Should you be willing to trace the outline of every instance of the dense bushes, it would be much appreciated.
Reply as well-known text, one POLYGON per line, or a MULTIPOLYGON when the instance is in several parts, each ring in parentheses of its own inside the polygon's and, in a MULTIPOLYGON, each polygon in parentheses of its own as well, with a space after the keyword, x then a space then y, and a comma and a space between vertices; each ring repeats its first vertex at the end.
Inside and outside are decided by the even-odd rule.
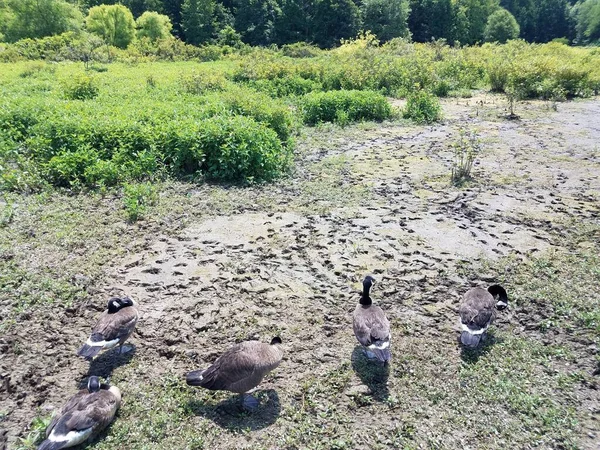
POLYGON ((422 124, 435 122, 441 118, 441 107, 438 99, 427 91, 419 90, 410 94, 407 99, 407 103, 403 111, 403 117, 422 124))
POLYGON ((373 120, 380 121, 392 117, 392 110, 391 106, 384 96, 375 92, 363 91, 331 91, 320 93, 312 93, 305 96, 301 99, 300 104, 304 121, 309 124, 315 124, 321 122, 336 122, 344 125, 351 121, 368 120, 373 120))

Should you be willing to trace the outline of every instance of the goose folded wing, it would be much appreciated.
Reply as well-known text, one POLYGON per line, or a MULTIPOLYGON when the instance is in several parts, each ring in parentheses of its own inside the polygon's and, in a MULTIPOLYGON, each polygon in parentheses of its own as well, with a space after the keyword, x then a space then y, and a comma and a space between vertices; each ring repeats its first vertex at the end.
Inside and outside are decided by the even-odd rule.
POLYGON ((474 330, 486 328, 490 323, 493 318, 494 312, 493 308, 485 307, 480 307, 478 308, 468 304, 461 306, 459 312, 462 324, 474 330))
POLYGON ((93 341, 95 336, 99 340, 103 340, 110 341, 127 337, 131 332, 137 321, 137 312, 132 308, 125 308, 114 314, 106 314, 102 315, 92 332, 93 341))
POLYGON ((78 405, 81 401, 83 397, 87 396, 89 394, 86 390, 82 390, 69 399, 65 405, 61 409, 59 413, 54 415, 48 427, 47 426, 46 436, 48 437, 52 431, 56 426, 60 420, 64 417, 71 411, 75 411, 78 409, 78 405))
POLYGON ((89 428, 102 429, 111 422, 116 410, 116 399, 109 391, 101 391, 90 395, 86 402, 80 402, 77 410, 72 412, 65 425, 71 430, 78 431, 82 431, 89 428))
POLYGON ((204 387, 215 390, 229 390, 235 385, 253 376, 257 370, 260 370, 260 361, 252 354, 246 351, 241 347, 234 347, 218 358, 215 363, 203 372, 202 376, 206 381, 204 387))

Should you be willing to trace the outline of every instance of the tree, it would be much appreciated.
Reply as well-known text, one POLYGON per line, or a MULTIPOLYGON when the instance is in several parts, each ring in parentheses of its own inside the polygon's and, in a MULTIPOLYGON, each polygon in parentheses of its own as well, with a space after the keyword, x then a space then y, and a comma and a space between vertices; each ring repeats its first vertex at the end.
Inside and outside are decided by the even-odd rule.
POLYGON ((468 30, 466 34, 456 38, 462 43, 469 44, 474 44, 483 41, 485 28, 489 17, 499 6, 499 0, 458 0, 457 5, 463 7, 466 14, 466 18, 468 22, 468 30))
POLYGON ((417 42, 427 42, 438 39, 445 39, 452 42, 453 32, 453 16, 454 8, 451 0, 410 0, 410 12, 408 20, 409 29, 412 34, 413 40, 417 42))
POLYGON ((360 12, 356 4, 351 0, 317 0, 315 4, 315 9, 314 16, 311 22, 312 40, 318 45, 322 47, 330 47, 336 44, 342 39, 346 39, 357 36, 360 26, 360 12))
POLYGON ((163 0, 80 0, 80 3, 86 8, 90 8, 95 6, 106 5, 121 4, 129 9, 135 17, 140 17, 145 11, 152 11, 163 12, 163 0))
POLYGON ((587 0, 582 3, 577 5, 575 12, 577 37, 580 42, 592 42, 600 40, 600 0, 587 0))
POLYGON ((314 15, 315 0, 280 0, 281 13, 275 23, 275 28, 276 42, 280 45, 303 41, 307 42, 312 40, 312 22, 314 15))
POLYGON ((253 45, 266 45, 275 42, 275 24, 281 14, 281 8, 276 0, 238 0, 235 10, 235 29, 242 35, 242 39, 247 43, 253 45))
POLYGON ((537 42, 548 42, 557 37, 564 37, 569 35, 569 24, 567 3, 566 0, 538 0, 536 3, 536 34, 534 40, 537 42))
POLYGON ((409 37, 407 21, 409 12, 408 0, 366 0, 363 4, 362 8, 363 18, 363 29, 372 31, 380 41, 388 41, 396 37, 409 37))
POLYGON ((171 36, 172 25, 168 16, 154 12, 146 11, 136 20, 137 32, 137 37, 140 38, 146 37, 150 39, 150 41, 154 42, 160 39, 164 39, 171 36))
POLYGON ((197 45, 206 42, 212 38, 214 32, 213 25, 213 18, 215 11, 215 0, 184 0, 182 7, 182 26, 186 42, 192 44, 197 45))
POLYGON ((5 34, 5 38, 9 43, 25 38, 39 38, 63 33, 69 31, 75 31, 79 29, 83 21, 83 16, 77 7, 63 0, 7 0, 5 6, 0 13, 0 33, 5 34))
POLYGON ((90 8, 88 15, 86 18, 86 24, 88 31, 102 37, 107 44, 122 48, 126 48, 133 39, 135 35, 135 23, 131 11, 123 5, 101 5, 90 8))
POLYGON ((493 42, 506 43, 506 41, 518 38, 520 32, 520 28, 514 16, 510 12, 503 8, 500 8, 489 16, 487 24, 484 33, 485 40, 488 42, 493 42))

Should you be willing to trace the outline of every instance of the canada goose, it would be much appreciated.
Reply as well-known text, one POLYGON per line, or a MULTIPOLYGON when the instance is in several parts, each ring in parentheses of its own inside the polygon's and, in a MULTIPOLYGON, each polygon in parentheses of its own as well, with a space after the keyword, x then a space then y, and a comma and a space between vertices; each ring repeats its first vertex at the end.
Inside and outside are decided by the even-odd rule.
POLYGON ((88 381, 87 389, 83 389, 69 399, 58 414, 54 416, 46 431, 46 440, 41 443, 37 450, 57 450, 74 446, 94 437, 111 423, 121 402, 121 394, 118 388, 100 382, 98 377, 92 375, 88 381))
POLYGON ((366 276, 363 282, 363 291, 359 303, 356 307, 353 316, 353 325, 354 333, 359 342, 365 349, 367 357, 377 359, 385 364, 391 359, 391 354, 390 347, 391 343, 390 324, 384 312, 379 306, 373 305, 370 296, 370 289, 375 283, 375 279, 370 276, 366 276))
POLYGON ((462 330, 460 338, 461 342, 465 347, 474 348, 478 346, 487 329, 495 319, 496 309, 502 310, 508 307, 508 298, 506 290, 501 285, 492 285, 487 290, 480 287, 474 288, 468 291, 464 295, 463 300, 459 308, 459 312, 462 330))
POLYGON ((208 369, 189 372, 186 376, 187 385, 198 386, 211 390, 224 390, 240 394, 243 407, 253 411, 258 405, 258 401, 247 393, 259 385, 266 374, 280 365, 283 356, 283 352, 278 344, 282 342, 280 337, 274 337, 270 345, 259 341, 245 341, 235 345, 219 356, 208 369))
POLYGON ((85 344, 78 350, 78 355, 90 359, 94 358, 100 351, 113 348, 118 345, 120 346, 119 352, 121 352, 123 344, 133 332, 138 318, 138 312, 134 301, 127 297, 113 297, 108 302, 108 309, 101 315, 90 336, 85 344))

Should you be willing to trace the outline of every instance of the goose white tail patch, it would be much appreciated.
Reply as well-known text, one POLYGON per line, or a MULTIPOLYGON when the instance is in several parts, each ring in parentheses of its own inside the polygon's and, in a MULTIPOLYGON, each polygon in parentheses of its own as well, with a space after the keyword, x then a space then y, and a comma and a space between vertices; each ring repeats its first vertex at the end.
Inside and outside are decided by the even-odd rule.
POLYGON ((390 347, 390 343, 389 341, 385 341, 381 342, 381 340, 379 343, 375 343, 371 344, 368 348, 374 349, 376 348, 382 350, 390 347))
POLYGON ((91 435, 94 428, 91 427, 81 431, 71 431, 65 435, 59 435, 52 432, 48 438, 51 442, 64 442, 68 443, 68 446, 72 446, 77 445, 86 441, 91 435))
POLYGON ((87 342, 86 340, 86 345, 93 347, 101 347, 105 349, 109 349, 114 347, 119 344, 119 339, 117 339, 109 341, 104 340, 95 342, 90 339, 92 338, 88 338, 87 342))
POLYGON ((505 308, 508 307, 508 303, 503 301, 498 301, 496 304, 497 307, 501 307, 505 308))
POLYGON ((485 333, 488 327, 488 326, 485 327, 481 329, 477 330, 470 329, 467 325, 463 324, 461 324, 462 328, 462 330, 467 332, 473 335, 477 335, 485 333))

